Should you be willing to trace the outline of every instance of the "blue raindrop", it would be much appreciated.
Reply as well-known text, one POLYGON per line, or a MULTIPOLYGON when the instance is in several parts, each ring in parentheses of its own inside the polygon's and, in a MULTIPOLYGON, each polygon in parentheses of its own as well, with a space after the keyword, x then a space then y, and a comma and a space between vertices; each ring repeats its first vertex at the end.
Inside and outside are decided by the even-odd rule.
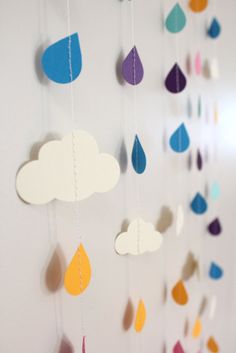
POLYGON ((49 79, 57 83, 64 84, 69 83, 75 80, 79 75, 81 71, 82 65, 82 59, 80 46, 79 41, 78 32, 64 38, 49 46, 44 52, 42 58, 42 67, 45 74, 49 79))
POLYGON ((133 167, 136 172, 136 173, 141 174, 145 171, 146 165, 146 158, 145 153, 137 135, 135 135, 135 138, 132 151, 132 163, 133 167))
POLYGON ((199 215, 202 214, 203 214, 207 211, 208 205, 207 207, 207 203, 203 196, 199 193, 197 193, 191 203, 191 205, 190 205, 193 212, 199 215))
POLYGON ((209 270, 209 274, 210 278, 215 279, 213 280, 217 280, 221 278, 222 278, 223 274, 223 271, 221 267, 216 264, 217 263, 212 262, 209 270))
POLYGON ((182 123, 175 131, 171 136, 170 139, 170 145, 173 150, 178 153, 181 153, 187 150, 190 144, 190 141, 188 133, 185 127, 184 123, 182 123))
POLYGON ((214 39, 218 37, 219 36, 221 31, 221 27, 217 19, 215 18, 214 17, 209 28, 207 32, 209 36, 210 37, 214 39))

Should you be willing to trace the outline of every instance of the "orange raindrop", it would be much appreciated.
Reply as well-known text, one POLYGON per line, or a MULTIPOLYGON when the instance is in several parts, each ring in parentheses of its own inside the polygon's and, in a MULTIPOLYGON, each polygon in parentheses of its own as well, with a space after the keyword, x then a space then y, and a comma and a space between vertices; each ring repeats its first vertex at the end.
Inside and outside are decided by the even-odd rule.
POLYGON ((89 259, 84 248, 82 244, 80 244, 80 245, 73 257, 66 271, 64 279, 64 285, 69 294, 74 295, 80 295, 87 287, 90 281, 91 277, 91 269, 89 259))
POLYGON ((188 295, 184 286, 184 284, 182 280, 181 280, 177 282, 177 283, 172 290, 172 296, 176 303, 180 305, 184 305, 187 304, 188 300, 188 295))
POLYGON ((213 337, 211 337, 208 339, 207 346, 208 350, 213 353, 218 353, 219 351, 219 349, 218 345, 213 337))
POLYGON ((190 0, 189 5, 192 11, 196 12, 200 12, 204 10, 206 9, 204 8, 206 8, 208 4, 208 0, 190 0))
POLYGON ((138 308, 136 313, 135 324, 135 328, 136 332, 141 332, 145 323, 146 317, 146 311, 144 303, 141 299, 139 302, 138 308))
POLYGON ((202 328, 202 324, 200 318, 197 318, 194 325, 192 332, 192 333, 193 338, 198 338, 201 334, 202 328))

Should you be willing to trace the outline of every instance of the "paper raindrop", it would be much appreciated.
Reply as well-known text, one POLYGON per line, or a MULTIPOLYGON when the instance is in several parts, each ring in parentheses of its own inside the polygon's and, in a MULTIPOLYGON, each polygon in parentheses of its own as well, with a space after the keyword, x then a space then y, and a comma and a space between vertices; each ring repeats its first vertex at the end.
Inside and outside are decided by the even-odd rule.
POLYGON ((222 230, 221 224, 218 218, 214 219, 208 226, 208 230, 210 234, 215 236, 220 235, 220 234, 222 230))
POLYGON ((187 81, 183 73, 177 63, 172 67, 165 80, 165 85, 168 91, 175 94, 180 92, 183 91, 186 86, 187 81))
POLYGON ((202 114, 202 105, 201 96, 199 96, 198 99, 197 108, 198 118, 200 118, 202 114))
POLYGON ((146 311, 144 303, 142 300, 140 300, 138 306, 136 314, 135 323, 135 331, 137 332, 141 332, 144 326, 146 318, 146 311))
POLYGON ((195 12, 201 12, 205 10, 208 4, 208 0, 190 0, 189 3, 189 5, 192 11, 195 12))
POLYGON ((188 295, 183 282, 182 280, 181 280, 177 282, 177 283, 172 290, 172 296, 175 302, 180 305, 186 305, 188 301, 188 295))
POLYGON ((203 196, 199 193, 198 192, 192 201, 191 204, 191 208, 193 212, 199 215, 204 214, 207 210, 208 207, 206 201, 203 196))
POLYGON ((195 73, 198 75, 200 75, 202 70, 202 66, 200 53, 199 52, 196 54, 195 61, 195 73))
POLYGON ((188 97, 187 102, 187 115, 190 120, 192 117, 192 103, 190 97, 188 97))
POLYGON ((89 259, 82 244, 81 243, 72 259, 66 271, 64 279, 64 285, 68 293, 72 295, 79 295, 86 289, 89 284, 91 277, 91 269, 89 259))
POLYGON ((209 28, 207 32, 209 37, 211 37, 213 39, 217 38, 220 34, 221 30, 221 27, 217 19, 215 18, 214 17, 209 28))
POLYGON ((218 280, 222 278, 223 274, 223 272, 222 268, 218 265, 216 263, 212 262, 210 266, 209 274, 210 278, 214 280, 218 280))
POLYGON ((82 59, 81 52, 78 35, 79 34, 75 33, 67 37, 66 37, 51 45, 44 51, 42 58, 42 67, 44 72, 49 79, 57 83, 64 84, 69 83, 75 80, 79 75, 81 71, 82 65, 82 59))
POLYGON ((74 348, 71 343, 68 339, 67 337, 63 336, 61 341, 60 344, 58 352, 61 353, 75 353, 74 348))
POLYGON ((198 170, 202 170, 203 162, 202 156, 199 150, 197 150, 197 166, 198 170))
POLYGON ((181 153, 187 150, 189 146, 190 142, 190 141, 187 130, 186 131, 185 125, 183 122, 175 131, 171 136, 170 139, 170 145, 173 151, 178 152, 176 153, 181 153))
POLYGON ((173 348, 173 353, 185 353, 183 348, 180 342, 181 341, 178 341, 173 348))
POLYGON ((166 27, 170 33, 177 33, 181 31, 182 31, 186 24, 186 17, 179 3, 175 3, 177 4, 173 7, 166 20, 166 27))
POLYGON ((220 195, 220 187, 218 183, 216 182, 214 182, 211 187, 210 191, 210 195, 212 200, 218 200, 218 199, 220 195))
POLYGON ((193 338, 199 338, 200 334, 201 336, 202 328, 202 324, 200 318, 197 318, 195 322, 193 327, 192 334, 193 338))
POLYGON ((216 296, 213 296, 211 300, 210 306, 209 315, 210 320, 214 319, 216 310, 217 303, 217 299, 216 296))
POLYGON ((178 205, 177 211, 176 222, 176 235, 179 236, 180 236, 184 225, 184 214, 182 205, 178 205))
POLYGON ((85 341, 86 337, 84 336, 83 335, 82 344, 82 353, 86 353, 86 348, 85 341))
POLYGON ((132 326, 134 317, 134 309, 133 304, 130 298, 129 298, 127 303, 126 306, 124 315, 123 320, 123 327, 125 331, 130 330, 128 329, 132 326))
POLYGON ((217 353, 219 352, 219 348, 217 343, 213 337, 212 336, 208 339, 207 343, 207 347, 208 349, 211 353, 217 353))
POLYGON ((55 292, 60 289, 63 285, 63 280, 65 265, 65 261, 63 253, 61 248, 59 244, 58 244, 54 250, 54 251, 47 267, 45 275, 45 281, 47 288, 50 292, 55 292))
POLYGON ((145 153, 139 139, 137 135, 136 134, 135 138, 132 151, 132 163, 133 167, 136 172, 136 173, 141 174, 145 171, 146 165, 146 158, 145 153))
POLYGON ((126 81, 127 82, 132 85, 136 85, 140 83, 142 81, 144 73, 143 66, 141 61, 137 50, 135 46, 134 46, 129 53, 125 59, 122 65, 122 73, 123 77, 126 81))

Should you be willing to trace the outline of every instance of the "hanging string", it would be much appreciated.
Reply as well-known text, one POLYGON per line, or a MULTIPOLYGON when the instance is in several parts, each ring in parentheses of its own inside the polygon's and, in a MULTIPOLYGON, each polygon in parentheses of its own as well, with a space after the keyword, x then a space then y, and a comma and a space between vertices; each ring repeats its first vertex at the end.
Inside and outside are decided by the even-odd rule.
MULTIPOLYGON (((134 50, 133 72, 134 81, 134 85, 132 86, 133 90, 133 118, 135 136, 137 133, 137 137, 139 131, 138 127, 137 110, 137 98, 136 65, 136 53, 134 50)), ((135 23, 134 8, 134 4, 135 0, 131 0, 130 3, 131 25, 131 37, 133 48, 135 45, 135 23)), ((136 201, 138 217, 140 217, 141 207, 141 199, 140 190, 139 177, 137 174, 135 177, 136 197, 136 201)), ((140 226, 138 221, 137 228, 137 248, 139 254, 140 252, 140 226)), ((138 145, 136 142, 135 146, 136 162, 138 166, 139 164, 139 156, 138 145)))
MULTIPOLYGON (((56 203, 50 203, 45 206, 45 217, 47 221, 48 237, 49 244, 50 248, 56 251, 58 243, 57 217, 56 207, 56 203)), ((55 318, 55 327, 57 340, 60 341, 64 330, 64 326, 62 310, 62 299, 61 290, 52 293, 53 307, 53 314, 55 318)), ((41 134, 43 140, 45 136, 50 129, 49 126, 48 109, 48 96, 46 93, 46 89, 45 85, 41 85, 41 105, 42 109, 41 122, 42 123, 41 130, 41 134)), ((41 1, 39 4, 39 21, 40 41, 44 43, 44 33, 47 27, 45 22, 46 14, 46 10, 44 4, 43 6, 41 1)))
MULTIPOLYGON (((68 44, 68 61, 69 65, 70 85, 70 96, 71 118, 73 127, 72 138, 73 167, 74 186, 75 216, 75 235, 78 242, 78 239, 80 244, 82 240, 82 234, 80 228, 79 205, 79 198, 80 194, 79 189, 79 159, 78 157, 79 153, 78 149, 79 143, 78 138, 74 130, 76 126, 75 111, 74 97, 73 76, 72 60, 71 41, 71 11, 70 0, 66 0, 67 10, 67 23, 68 39, 69 37, 68 44)), ((83 337, 85 336, 84 332, 85 332, 84 326, 83 299, 81 295, 80 299, 81 319, 81 334, 83 342, 83 348, 85 344, 83 337)), ((81 270, 81 266, 79 266, 80 287, 83 288, 82 281, 83 283, 83 278, 81 270)), ((79 255, 78 253, 80 265, 81 263, 80 253, 79 255)))

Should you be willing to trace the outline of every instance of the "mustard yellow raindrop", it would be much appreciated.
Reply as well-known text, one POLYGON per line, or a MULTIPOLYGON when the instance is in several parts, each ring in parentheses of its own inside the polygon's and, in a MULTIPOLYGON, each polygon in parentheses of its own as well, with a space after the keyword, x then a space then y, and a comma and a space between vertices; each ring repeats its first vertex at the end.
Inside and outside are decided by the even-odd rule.
POLYGON ((218 353, 219 351, 219 349, 218 345, 213 337, 210 337, 208 341, 207 342, 207 347, 210 352, 214 353, 218 353))
POLYGON ((91 277, 91 268, 88 256, 82 244, 80 244, 80 245, 73 257, 66 271, 64 279, 64 284, 65 288, 69 294, 74 295, 79 295, 86 289, 89 284, 91 277))
POLYGON ((184 305, 187 304, 188 300, 188 295, 184 286, 184 284, 182 280, 181 280, 177 282, 177 283, 172 290, 172 296, 176 303, 180 305, 184 305))
POLYGON ((143 327, 145 323, 146 317, 146 311, 144 303, 141 299, 139 302, 139 303, 136 314, 135 323, 135 328, 136 332, 138 332, 142 331, 143 327))
POLYGON ((193 327, 192 334, 193 338, 197 338, 201 335, 202 329, 202 324, 200 318, 197 318, 193 327))

